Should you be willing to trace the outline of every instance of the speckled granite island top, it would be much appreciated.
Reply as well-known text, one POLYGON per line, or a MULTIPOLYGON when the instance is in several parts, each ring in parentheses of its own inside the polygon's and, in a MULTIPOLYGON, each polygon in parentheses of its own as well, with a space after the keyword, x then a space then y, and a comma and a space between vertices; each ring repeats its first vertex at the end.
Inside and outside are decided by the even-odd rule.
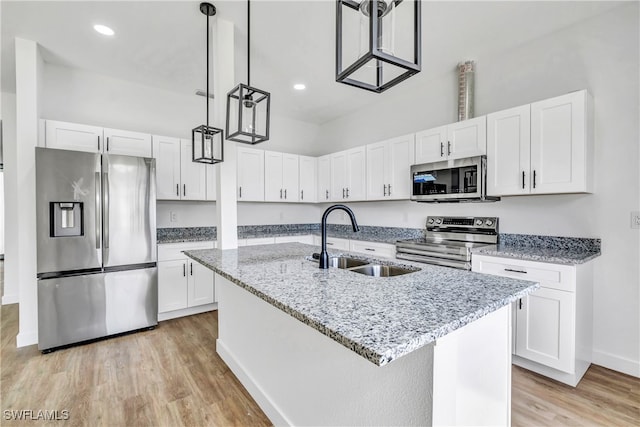
MULTIPOLYGON (((407 262, 376 261, 380 263, 419 267, 420 271, 393 277, 371 277, 336 268, 321 270, 316 262, 307 259, 317 247, 296 243, 254 246, 222 251, 217 249, 186 251, 185 254, 258 297, 324 334, 372 362, 380 366, 411 352, 537 289, 538 283, 476 273, 443 267, 407 262)), ((350 254, 353 258, 371 259, 350 254)))

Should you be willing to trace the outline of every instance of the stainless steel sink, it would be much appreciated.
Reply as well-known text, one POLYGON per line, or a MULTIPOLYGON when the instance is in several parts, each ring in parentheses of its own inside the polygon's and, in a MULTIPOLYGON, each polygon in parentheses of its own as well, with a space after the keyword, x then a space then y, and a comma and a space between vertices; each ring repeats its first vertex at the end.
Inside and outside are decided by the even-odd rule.
POLYGON ((420 269, 411 269, 395 266, 374 264, 370 264, 359 267, 350 269, 350 271, 369 276, 376 277, 386 277, 402 275, 414 272, 420 269))
POLYGON ((342 269, 349 269, 355 267, 359 267, 368 264, 368 262, 361 260, 343 256, 338 257, 329 257, 329 267, 336 267, 342 269))

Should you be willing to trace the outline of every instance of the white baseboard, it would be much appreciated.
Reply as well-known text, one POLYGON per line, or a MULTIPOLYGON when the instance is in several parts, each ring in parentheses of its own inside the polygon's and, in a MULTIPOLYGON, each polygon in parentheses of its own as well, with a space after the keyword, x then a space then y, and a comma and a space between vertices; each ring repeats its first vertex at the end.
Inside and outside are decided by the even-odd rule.
POLYGON ((291 426, 292 424, 273 403, 258 384, 256 384, 251 376, 246 370, 242 364, 238 362, 231 352, 220 339, 216 339, 216 350, 218 354, 227 365, 240 382, 247 390, 251 396, 269 419, 275 426, 291 426))
POLYGON ((29 332, 20 332, 16 337, 16 345, 18 348, 38 344, 38 333, 35 331, 31 331, 29 332))
POLYGON ((158 315, 158 322, 163 321, 181 317, 193 315, 211 311, 217 310, 217 303, 212 303, 183 309, 160 313, 158 315))
POLYGON ((610 369, 629 375, 640 378, 640 361, 636 360, 632 360, 599 350, 594 349, 592 359, 593 363, 606 368, 610 369))
POLYGON ((19 302, 19 296, 16 294, 11 294, 7 295, 3 295, 1 304, 4 305, 15 304, 19 302))

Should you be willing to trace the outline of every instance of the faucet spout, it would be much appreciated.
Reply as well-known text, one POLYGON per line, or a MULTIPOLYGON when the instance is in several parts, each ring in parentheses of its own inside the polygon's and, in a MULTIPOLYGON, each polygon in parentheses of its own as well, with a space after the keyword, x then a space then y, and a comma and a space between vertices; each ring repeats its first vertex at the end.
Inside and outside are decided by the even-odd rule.
POLYGON ((327 218, 330 213, 335 210, 342 210, 346 212, 349 216, 352 224, 352 228, 354 232, 358 232, 359 228, 354 214, 352 210, 345 205, 340 204, 336 204, 331 206, 325 210, 322 217, 321 226, 321 250, 319 262, 319 269, 327 269, 329 265, 328 253, 326 249, 327 239, 327 218))

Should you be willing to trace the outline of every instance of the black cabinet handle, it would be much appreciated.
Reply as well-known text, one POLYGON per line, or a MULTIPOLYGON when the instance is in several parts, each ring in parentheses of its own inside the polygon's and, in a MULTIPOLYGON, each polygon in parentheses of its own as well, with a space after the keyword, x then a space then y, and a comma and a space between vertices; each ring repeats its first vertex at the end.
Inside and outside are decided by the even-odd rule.
POLYGON ((179 196, 179 184, 176 184, 176 196, 180 197, 179 196))
POLYGON ((536 172, 534 169, 533 174, 533 188, 536 188, 536 172))
POLYGON ((511 272, 519 273, 523 274, 527 274, 527 271, 521 270, 512 269, 508 268, 505 268, 504 271, 511 272))
POLYGON ((183 277, 186 277, 186 264, 183 263, 183 277))
POLYGON ((522 308, 522 298, 520 298, 518 302, 519 306, 520 311, 522 308))
POLYGON ((186 196, 186 184, 183 184, 183 196, 187 197, 186 196))
POLYGON ((366 252, 367 251, 375 252, 375 249, 369 248, 365 248, 366 252))
POLYGON ((347 188, 346 191, 346 198, 349 198, 349 188, 347 188))
POLYGON ((525 173, 526 172, 522 171, 522 189, 526 188, 525 187, 525 173))
POLYGON ((345 197, 345 188, 343 188, 342 190, 343 196, 343 200, 345 197))
POLYGON ((100 136, 98 135, 97 137, 98 141, 98 145, 97 148, 99 152, 100 150, 100 136))
POLYGON ((193 263, 190 263, 190 275, 193 276, 193 263))
POLYGON ((284 190, 280 189, 280 199, 284 198, 283 197, 283 191, 284 190))
POLYGON ((387 196, 386 189, 386 184, 384 184, 383 187, 383 196, 387 196))
POLYGON ((301 200, 305 199, 304 198, 304 190, 301 190, 301 200))
POLYGON ((326 200, 330 199, 329 198, 329 190, 326 190, 326 200))
POLYGON ((388 196, 391 196, 391 184, 388 184, 388 196))
POLYGON ((284 192, 284 197, 286 201, 287 198, 287 189, 285 189, 284 192))
POLYGON ((107 137, 106 140, 106 150, 108 153, 109 149, 109 137, 107 137))
POLYGON ((452 142, 448 141, 448 155, 451 155, 451 143, 452 142))
POLYGON ((239 190, 239 198, 242 198, 242 188, 240 185, 239 190))
POLYGON ((444 155, 444 145, 441 141, 441 157, 445 156, 444 155))

